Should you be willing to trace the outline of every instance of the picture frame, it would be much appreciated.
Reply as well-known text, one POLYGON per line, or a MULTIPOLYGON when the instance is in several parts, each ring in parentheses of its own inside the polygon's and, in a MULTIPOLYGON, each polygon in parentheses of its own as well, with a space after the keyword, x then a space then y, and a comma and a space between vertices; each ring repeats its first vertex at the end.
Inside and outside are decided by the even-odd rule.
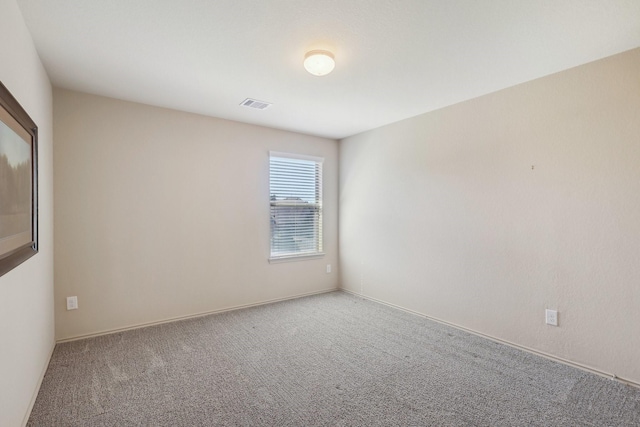
POLYGON ((37 153, 38 131, 36 124, 4 85, 0 81, 0 277, 36 254, 38 250, 38 208, 37 185, 37 153))

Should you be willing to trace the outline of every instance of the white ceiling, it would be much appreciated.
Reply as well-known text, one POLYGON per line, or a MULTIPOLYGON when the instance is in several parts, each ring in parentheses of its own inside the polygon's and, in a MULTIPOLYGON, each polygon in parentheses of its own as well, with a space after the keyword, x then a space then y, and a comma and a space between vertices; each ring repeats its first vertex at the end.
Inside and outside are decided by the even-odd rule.
POLYGON ((233 120, 334 138, 341 138, 640 46, 640 0, 202 0, 17 0, 46 69, 54 86, 233 120), (302 66, 305 52, 314 48, 328 48, 335 53, 336 69, 326 77, 313 77, 302 66), (270 108, 260 111, 238 106, 247 97, 274 103, 270 108))

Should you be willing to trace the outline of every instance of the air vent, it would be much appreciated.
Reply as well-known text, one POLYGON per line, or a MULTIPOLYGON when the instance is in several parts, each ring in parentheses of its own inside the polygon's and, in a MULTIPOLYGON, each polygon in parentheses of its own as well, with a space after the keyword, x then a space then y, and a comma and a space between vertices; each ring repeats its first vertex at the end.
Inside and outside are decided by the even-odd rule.
POLYGON ((256 99, 246 98, 240 105, 250 108, 252 108, 256 109, 263 110, 267 108, 273 104, 267 102, 255 100, 256 99))

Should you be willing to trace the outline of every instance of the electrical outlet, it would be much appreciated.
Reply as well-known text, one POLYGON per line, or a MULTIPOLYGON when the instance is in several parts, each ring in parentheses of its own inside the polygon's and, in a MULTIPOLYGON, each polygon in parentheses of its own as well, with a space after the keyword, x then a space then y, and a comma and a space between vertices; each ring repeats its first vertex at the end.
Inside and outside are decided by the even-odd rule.
POLYGON ((70 296, 72 297, 67 297, 67 310, 71 310, 78 309, 78 301, 77 296, 70 296))
POLYGON ((545 318, 546 324, 554 326, 558 326, 558 313, 556 310, 546 309, 545 312, 545 318))
POLYGON ((327 264, 326 267, 326 272, 327 274, 331 273, 332 269, 331 264, 327 264))

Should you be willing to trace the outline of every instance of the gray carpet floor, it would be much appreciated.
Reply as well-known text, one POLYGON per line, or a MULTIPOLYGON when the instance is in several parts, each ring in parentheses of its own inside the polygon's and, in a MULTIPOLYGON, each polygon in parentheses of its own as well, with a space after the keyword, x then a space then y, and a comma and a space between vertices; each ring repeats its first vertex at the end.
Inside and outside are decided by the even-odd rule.
POLYGON ((340 292, 324 294, 57 345, 27 425, 36 426, 640 426, 640 390, 421 318, 392 308, 340 292))

